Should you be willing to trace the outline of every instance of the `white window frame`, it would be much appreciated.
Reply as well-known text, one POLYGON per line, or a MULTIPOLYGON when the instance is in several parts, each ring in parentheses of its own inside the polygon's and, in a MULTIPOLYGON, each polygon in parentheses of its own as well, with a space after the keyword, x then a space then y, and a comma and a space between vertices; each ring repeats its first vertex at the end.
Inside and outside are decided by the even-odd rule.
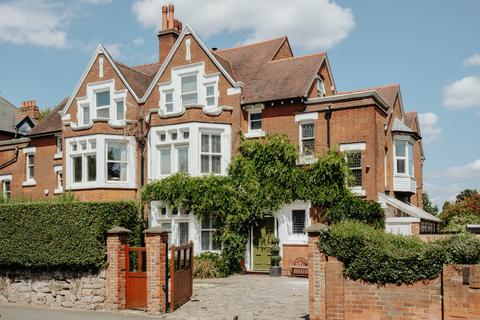
POLYGON ((95 118, 98 119, 105 119, 110 120, 112 117, 112 93, 109 89, 105 90, 100 89, 94 92, 94 108, 95 118), (97 94, 103 93, 108 91, 109 95, 109 104, 107 105, 98 106, 97 98, 97 94), (97 114, 99 110, 108 110, 108 117, 101 117, 97 114))
POLYGON ((248 119, 247 120, 247 132, 245 135, 246 138, 256 138, 265 136, 265 131, 263 130, 264 122, 263 115, 264 105, 262 104, 255 104, 257 105, 248 106, 244 109, 246 110, 248 119), (253 114, 257 114, 260 113, 261 115, 261 119, 259 120, 254 120, 256 121, 260 121, 261 125, 260 129, 252 129, 251 126, 251 115, 253 114))
POLYGON ((32 186, 36 185, 35 176, 35 170, 36 172, 35 163, 35 154, 36 148, 34 147, 23 148, 23 152, 25 155, 25 181, 21 184, 24 186, 32 186), (33 165, 29 165, 29 157, 33 155, 33 165), (33 175, 34 176, 30 177, 30 168, 33 167, 33 175))
POLYGON ((2 186, 2 198, 4 202, 11 198, 11 194, 12 184, 11 186, 12 179, 12 175, 0 175, 0 182, 2 186), (7 194, 6 187, 6 183, 9 182, 10 184, 10 189, 8 193, 7 194))
POLYGON ((206 107, 214 107, 218 105, 218 97, 217 95, 218 87, 216 82, 209 82, 211 83, 206 83, 204 84, 205 96, 205 103, 204 103, 206 107), (213 87, 213 95, 208 95, 208 89, 209 87, 213 87), (210 105, 208 104, 208 100, 209 98, 213 98, 214 99, 214 103, 210 105))
POLYGON ((130 136, 126 136, 103 134, 92 135, 68 138, 65 139, 65 147, 66 157, 64 177, 65 190, 76 190, 100 188, 127 189, 137 189, 135 175, 136 153, 136 143, 134 137, 130 136), (121 161, 127 163, 127 181, 108 180, 107 153, 107 142, 116 142, 125 143, 127 150, 127 157, 125 161, 121 161), (86 160, 86 155, 96 154, 96 181, 88 181, 87 177, 86 160), (74 182, 73 156, 82 156, 82 182, 74 182), (73 146, 75 144, 78 146, 75 152, 73 146), (82 145, 87 146, 83 151, 82 145))
POLYGON ((220 241, 220 249, 212 249, 213 245, 213 239, 214 233, 218 231, 218 229, 217 228, 213 228, 213 221, 214 219, 212 215, 210 215, 210 221, 209 228, 204 228, 203 226, 203 222, 204 221, 200 220, 200 251, 203 252, 221 252, 221 251, 223 247, 223 245, 220 241), (208 244, 209 249, 204 249, 202 245, 203 243, 203 232, 209 232, 209 246, 208 244))
POLYGON ((399 176, 403 176, 414 177, 414 144, 409 137, 404 138, 402 137, 395 137, 393 141, 394 153, 393 160, 394 158, 394 175, 399 176), (397 156, 397 148, 396 141, 401 141, 405 143, 405 156, 397 156), (397 160, 405 160, 405 172, 403 173, 398 172, 397 164, 397 160))
POLYGON ((54 156, 54 159, 61 159, 63 156, 63 137, 60 135, 56 135, 56 152, 54 156))
POLYGON ((199 152, 200 174, 207 175, 212 174, 217 175, 222 174, 222 163, 223 159, 222 152, 222 132, 211 131, 201 130, 199 136, 199 145, 200 149, 199 152), (215 156, 220 156, 220 172, 213 172, 212 167, 212 162, 213 164, 212 158, 215 156), (213 144, 212 143, 212 136, 219 136, 220 144, 220 152, 213 152, 212 149, 213 144), (207 135, 209 138, 209 151, 202 151, 202 144, 201 140, 203 135, 207 135), (202 172, 202 156, 208 156, 209 160, 209 168, 208 172, 202 172))
POLYGON ((174 90, 172 89, 168 90, 166 90, 162 92, 164 104, 163 106, 165 115, 166 114, 171 114, 175 112, 174 97, 174 90), (167 102, 167 95, 171 95, 171 102, 167 102), (171 105, 171 110, 168 110, 169 106, 167 105, 171 105))
POLYGON ((181 74, 180 77, 180 99, 182 108, 184 108, 193 105, 198 105, 200 100, 199 99, 199 77, 197 72, 192 72, 194 73, 189 73, 181 74), (193 77, 194 76, 196 80, 196 87, 195 91, 185 92, 182 91, 182 87, 181 85, 183 78, 189 77, 193 77), (185 95, 193 95, 191 94, 196 94, 197 99, 196 103, 190 104, 184 104, 183 101, 185 95))
MULTIPOLYGON (((105 142, 105 176, 107 183, 115 184, 120 183, 128 183, 129 177, 129 173, 128 175, 129 170, 128 151, 128 143, 124 141, 113 140, 107 139, 105 142), (108 175, 108 164, 110 163, 116 163, 125 164, 126 176, 126 180, 109 180, 108 175), (124 160, 109 160, 108 157, 108 147, 110 143, 118 144, 123 147, 125 147, 125 151, 126 159, 124 160)), ((121 177, 121 172, 120 175, 121 177)))
POLYGON ((303 121, 299 123, 299 136, 300 154, 304 157, 314 157, 315 155, 315 151, 316 135, 315 133, 316 129, 316 125, 314 121, 303 121), (314 146, 311 154, 306 154, 304 151, 304 145, 303 147, 304 140, 312 140, 313 138, 314 146), (313 125, 313 137, 304 138, 303 135, 303 126, 305 126, 306 125, 313 125))
POLYGON ((326 95, 324 79, 319 75, 316 78, 316 88, 317 94, 319 97, 323 97, 326 95))
POLYGON ((126 99, 122 98, 118 99, 115 99, 114 102, 114 113, 113 117, 116 122, 119 123, 123 123, 125 122, 126 114, 126 99), (121 118, 118 117, 118 104, 121 103, 123 104, 123 112, 121 118))
POLYGON ((339 147, 340 151, 345 153, 345 159, 347 162, 347 153, 360 153, 362 158, 362 186, 356 186, 350 187, 350 191, 356 195, 359 196, 365 196, 366 192, 363 186, 364 184, 365 186, 365 178, 366 178, 363 172, 363 156, 366 149, 366 143, 364 142, 356 142, 352 143, 341 143, 339 147))
POLYGON ((59 166, 54 166, 54 171, 56 175, 57 188, 54 189, 54 194, 59 194, 63 193, 63 179, 64 181, 63 172, 63 168, 60 164, 59 166), (61 179, 60 177, 61 175, 61 179))

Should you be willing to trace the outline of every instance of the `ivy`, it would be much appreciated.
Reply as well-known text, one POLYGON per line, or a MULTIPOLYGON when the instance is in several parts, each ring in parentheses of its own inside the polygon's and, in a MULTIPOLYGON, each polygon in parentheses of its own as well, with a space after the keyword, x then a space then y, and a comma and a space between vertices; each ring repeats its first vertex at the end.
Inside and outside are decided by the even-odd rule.
MULTIPOLYGON (((142 199, 147 202, 154 201, 161 201, 169 207, 177 207, 192 212, 200 218, 210 215, 216 216, 223 223, 217 236, 223 243, 222 257, 230 274, 239 271, 240 261, 244 259, 249 229, 258 223, 263 216, 274 212, 295 200, 304 200, 324 209, 334 208, 338 203, 343 203, 344 207, 348 206, 343 199, 352 199, 346 184, 351 178, 350 171, 341 153, 335 150, 329 150, 310 165, 298 166, 299 155, 295 146, 289 142, 286 136, 272 135, 261 139, 251 140, 242 140, 239 152, 230 164, 227 176, 211 176, 192 177, 183 173, 176 174, 161 180, 153 182, 145 186, 142 191, 142 199)), ((376 222, 383 219, 383 214, 375 211, 373 214, 365 213, 362 220, 368 222, 376 222)), ((346 218, 356 219, 353 214, 346 218)), ((365 205, 363 209, 371 209, 365 205)))

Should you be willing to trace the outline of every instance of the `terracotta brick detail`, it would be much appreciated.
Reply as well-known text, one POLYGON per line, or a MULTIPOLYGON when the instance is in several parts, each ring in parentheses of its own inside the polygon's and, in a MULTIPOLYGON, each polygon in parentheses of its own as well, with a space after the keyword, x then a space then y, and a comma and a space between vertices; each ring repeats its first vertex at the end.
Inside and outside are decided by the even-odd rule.
POLYGON ((303 258, 308 264, 308 245, 304 244, 283 244, 282 247, 282 275, 286 276, 290 276, 291 274, 289 266, 292 266, 297 258, 303 258))
POLYGON ((480 265, 444 265, 442 276, 429 281, 420 281, 410 285, 390 285, 380 286, 359 281, 354 281, 343 276, 343 264, 332 257, 326 257, 321 253, 317 244, 318 240, 318 233, 309 233, 309 256, 312 262, 309 266, 309 287, 310 319, 355 319, 359 320, 380 319, 479 319, 480 311, 480 265))
POLYGON ((159 314, 166 313, 167 309, 166 298, 166 276, 167 270, 166 266, 167 260, 167 250, 168 232, 162 232, 160 233, 147 233, 145 236, 145 240, 147 259, 147 312, 154 314, 159 314))
POLYGON ((112 233, 107 235, 107 251, 108 267, 106 273, 106 308, 112 310, 118 310, 125 309, 126 305, 126 269, 125 271, 126 260, 125 251, 126 247, 127 233, 112 233))

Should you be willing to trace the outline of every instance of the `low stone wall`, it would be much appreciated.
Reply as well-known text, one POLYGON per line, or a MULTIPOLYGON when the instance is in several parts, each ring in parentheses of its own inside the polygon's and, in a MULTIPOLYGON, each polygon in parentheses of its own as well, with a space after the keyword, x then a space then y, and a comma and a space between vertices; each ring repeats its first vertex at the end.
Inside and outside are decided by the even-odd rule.
POLYGON ((105 310, 105 306, 106 292, 105 288, 106 282, 105 275, 105 271, 93 273, 65 272, 60 271, 44 272, 37 272, 26 270, 20 271, 6 270, 0 270, 0 302, 22 303, 55 307, 73 308, 87 310, 105 310))

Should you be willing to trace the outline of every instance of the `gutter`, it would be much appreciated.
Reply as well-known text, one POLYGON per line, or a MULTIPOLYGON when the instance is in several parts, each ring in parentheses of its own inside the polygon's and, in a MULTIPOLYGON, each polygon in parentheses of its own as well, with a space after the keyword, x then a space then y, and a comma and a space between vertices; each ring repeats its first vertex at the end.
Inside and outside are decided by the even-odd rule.
POLYGON ((18 158, 19 149, 18 145, 15 149, 15 154, 14 158, 13 158, 9 160, 4 163, 0 164, 0 169, 2 169, 10 165, 11 164, 16 162, 18 158))
POLYGON ((314 104, 328 102, 334 102, 354 98, 364 98, 371 97, 375 99, 382 107, 383 111, 387 112, 389 108, 388 104, 376 91, 372 90, 354 93, 339 94, 328 96, 308 99, 305 104, 314 104))

